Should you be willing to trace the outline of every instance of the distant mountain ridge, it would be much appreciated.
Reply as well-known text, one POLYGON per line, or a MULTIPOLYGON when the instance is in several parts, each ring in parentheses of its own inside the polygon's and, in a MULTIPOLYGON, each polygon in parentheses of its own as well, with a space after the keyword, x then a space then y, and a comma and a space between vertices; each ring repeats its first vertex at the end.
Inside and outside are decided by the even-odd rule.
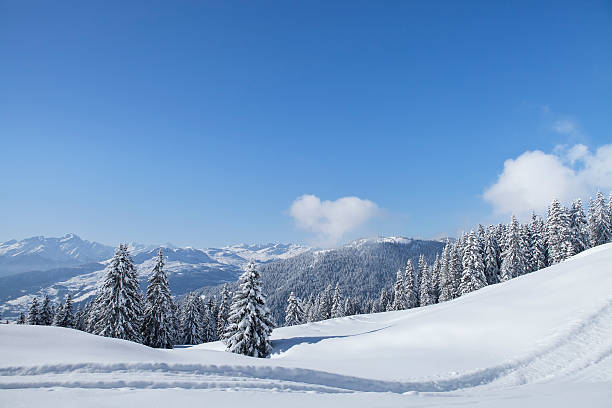
POLYGON ((13 274, 37 270, 46 270, 64 267, 72 267, 105 260, 111 257, 113 253, 113 247, 85 240, 74 234, 67 234, 62 237, 56 238, 49 238, 41 236, 28 238, 20 241, 14 240, 0 243, 0 276, 7 276, 13 274))
MULTIPOLYGON (((56 301, 62 300, 67 293, 71 293, 77 302, 87 300, 94 295, 105 268, 114 252, 114 248, 83 240, 72 233, 60 238, 35 237, 20 241, 13 240, 0 244, 0 311, 5 316, 13 316, 23 310, 33 297, 47 294, 56 301), (1 267, 8 264, 13 266, 8 273, 1 267), (25 272, 16 273, 15 270, 22 270, 34 266, 25 272), (35 255, 36 262, 30 262, 35 255), (14 267, 21 264, 21 268, 14 267)), ((308 247, 294 244, 268 243, 270 244, 240 244, 216 248, 195 249, 191 247, 179 248, 167 243, 162 246, 166 260, 166 268, 173 293, 179 296, 197 288, 235 281, 248 261, 252 259, 259 263, 265 263, 288 258, 312 250, 308 247)), ((130 243, 128 246, 138 270, 143 288, 153 266, 153 260, 161 246, 130 243)))

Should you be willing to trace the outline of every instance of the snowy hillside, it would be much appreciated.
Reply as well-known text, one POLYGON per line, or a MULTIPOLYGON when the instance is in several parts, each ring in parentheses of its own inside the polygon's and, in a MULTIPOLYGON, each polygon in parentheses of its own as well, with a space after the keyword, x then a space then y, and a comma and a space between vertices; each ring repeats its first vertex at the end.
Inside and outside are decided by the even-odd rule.
POLYGON ((84 240, 74 234, 68 234, 59 238, 50 238, 39 236, 26 239, 20 241, 12 240, 0 243, 0 277, 22 272, 37 270, 48 270, 54 268, 76 266, 88 263, 97 262, 110 258, 113 253, 113 248, 99 243, 84 240))
POLYGON ((44 401, 46 406, 84 406, 94 402, 98 405, 161 406, 172 403, 243 404, 250 406, 393 406, 463 406, 520 407, 567 406, 609 407, 612 400, 612 243, 583 252, 557 265, 499 284, 490 286, 448 302, 410 310, 348 317, 275 330, 273 334, 274 353, 270 359, 255 359, 223 352, 220 342, 172 350, 158 350, 125 341, 99 337, 69 329, 35 326, 0 325, 0 405, 36 405, 44 401))

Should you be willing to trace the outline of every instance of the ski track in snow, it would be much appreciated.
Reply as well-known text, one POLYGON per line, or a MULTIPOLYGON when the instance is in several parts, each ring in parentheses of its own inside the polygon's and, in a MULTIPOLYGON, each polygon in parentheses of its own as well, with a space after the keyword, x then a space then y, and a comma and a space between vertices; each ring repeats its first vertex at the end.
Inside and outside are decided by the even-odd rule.
POLYGON ((224 389, 228 390, 255 389, 291 392, 340 393, 353 392, 386 392, 395 393, 420 392, 442 392, 477 387, 505 387, 543 381, 562 376, 572 376, 612 356, 609 340, 612 336, 612 301, 609 301, 602 309, 580 322, 575 323, 569 331, 538 352, 523 358, 508 363, 454 376, 418 381, 401 382, 376 380, 343 375, 308 369, 267 366, 223 366, 195 364, 141 363, 115 363, 111 364, 89 363, 47 365, 24 367, 0 367, 0 389, 18 389, 59 387, 72 388, 97 388, 102 389, 117 388, 158 389, 169 388, 192 389, 224 389))

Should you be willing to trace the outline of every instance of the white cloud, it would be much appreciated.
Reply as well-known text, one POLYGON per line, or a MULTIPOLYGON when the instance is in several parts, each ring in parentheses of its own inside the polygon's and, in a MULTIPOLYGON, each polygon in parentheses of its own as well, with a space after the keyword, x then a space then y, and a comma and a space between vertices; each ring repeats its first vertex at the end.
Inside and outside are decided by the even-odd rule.
POLYGON ((526 151, 515 159, 509 159, 505 161, 503 170, 496 183, 487 189, 484 193, 484 199, 493 205, 494 211, 498 214, 514 214, 523 216, 533 211, 542 214, 552 199, 556 197, 563 202, 567 202, 577 198, 585 198, 598 188, 604 190, 612 189, 612 145, 605 145, 599 148, 594 154, 584 145, 578 144, 571 147, 559 146, 550 154, 539 151, 526 151))
POLYGON ((313 232, 317 235, 318 245, 329 246, 337 244, 344 234, 367 222, 379 212, 379 208, 374 202, 356 197, 345 197, 332 201, 327 200, 321 201, 317 196, 306 194, 297 198, 290 207, 290 213, 299 228, 313 232))

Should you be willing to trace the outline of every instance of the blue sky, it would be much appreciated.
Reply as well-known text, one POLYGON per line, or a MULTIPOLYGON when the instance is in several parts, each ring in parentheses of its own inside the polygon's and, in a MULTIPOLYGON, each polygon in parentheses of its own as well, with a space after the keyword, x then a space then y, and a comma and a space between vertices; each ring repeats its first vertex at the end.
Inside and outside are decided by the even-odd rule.
POLYGON ((504 170, 504 162, 537 149, 570 166, 561 146, 587 146, 590 156, 572 166, 590 167, 599 148, 612 142, 612 4, 604 1, 546 2, 322 2, 94 2, 0 1, 0 170, 4 176, 0 188, 0 240, 74 232, 86 238, 110 244, 121 241, 170 242, 180 245, 210 246, 242 242, 312 242, 325 232, 302 225, 290 208, 297 198, 309 193, 324 201, 354 196, 374 203, 376 210, 332 239, 339 242, 360 235, 398 235, 424 237, 452 234, 479 221, 490 222, 506 216, 498 203, 482 196, 504 170))

